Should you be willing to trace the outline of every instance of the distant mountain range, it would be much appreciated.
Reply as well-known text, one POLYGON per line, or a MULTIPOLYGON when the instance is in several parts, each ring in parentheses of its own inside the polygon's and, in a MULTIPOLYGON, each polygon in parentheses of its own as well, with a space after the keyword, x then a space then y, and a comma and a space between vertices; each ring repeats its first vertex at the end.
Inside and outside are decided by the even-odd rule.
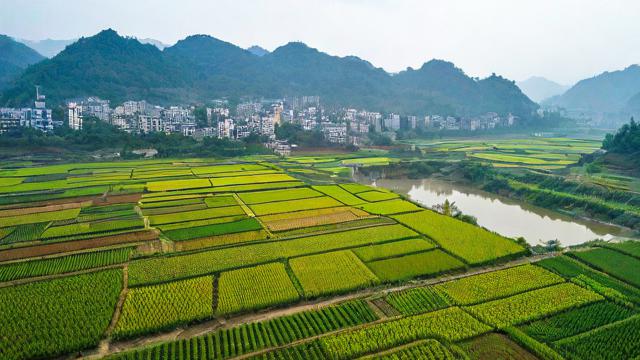
POLYGON ((522 81, 517 82, 518 87, 531 99, 539 103, 540 102, 553 96, 560 95, 570 88, 569 86, 559 84, 543 77, 534 76, 522 81))
POLYGON ((431 113, 466 115, 474 115, 492 111, 503 114, 511 113, 524 117, 529 116, 539 107, 522 93, 514 82, 495 75, 481 80, 472 79, 450 62, 439 60, 431 60, 418 69, 409 69, 393 75, 355 56, 340 57, 332 56, 297 42, 286 44, 271 52, 249 51, 227 42, 205 35, 190 36, 161 51, 157 47, 141 43, 138 39, 122 37, 110 29, 72 43, 54 57, 31 66, 14 80, 14 84, 0 95, 0 105, 21 105, 32 101, 34 84, 40 85, 50 101, 57 102, 80 96, 96 95, 118 103, 128 99, 143 99, 160 104, 201 102, 220 97, 239 98, 244 96, 275 98, 286 96, 318 95, 329 105, 361 107, 366 109, 418 114, 431 113))
POLYGON ((603 73, 594 77, 582 80, 577 83, 563 94, 545 101, 545 105, 552 105, 562 107, 571 110, 577 110, 589 113, 622 113, 631 112, 640 110, 640 66, 636 65, 632 65, 623 70, 608 72, 603 73))
POLYGON ((56 55, 60 52, 67 46, 76 41, 78 39, 59 40, 49 39, 39 40, 35 40, 15 39, 18 41, 28 46, 44 56, 50 58, 56 55))
POLYGON ((23 44, 16 41, 9 37, 4 35, 0 35, 0 89, 5 87, 26 68, 30 65, 39 62, 45 58, 34 50, 23 44))

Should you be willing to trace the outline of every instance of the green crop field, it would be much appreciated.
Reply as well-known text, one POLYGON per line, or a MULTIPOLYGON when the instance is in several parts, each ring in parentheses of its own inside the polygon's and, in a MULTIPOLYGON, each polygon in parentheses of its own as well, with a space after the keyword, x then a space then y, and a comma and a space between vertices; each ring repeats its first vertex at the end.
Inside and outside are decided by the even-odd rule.
POLYGON ((484 302, 494 299, 508 296, 529 290, 556 284, 564 281, 561 277, 536 266, 530 265, 525 265, 507 269, 478 275, 444 283, 437 286, 443 291, 459 305, 467 305, 484 302))
POLYGON ((299 295, 287 273, 282 263, 272 263, 253 267, 240 269, 222 273, 220 276, 219 287, 219 297, 217 311, 218 314, 229 314, 249 310, 254 310, 274 305, 285 304, 297 300, 299 295))
POLYGON ((170 328, 175 325, 211 317, 213 313, 212 307, 213 281, 212 277, 201 277, 192 279, 151 286, 130 289, 127 294, 118 323, 114 331, 114 335, 119 338, 130 337, 142 333, 170 328))
POLYGON ((456 360, 456 356, 446 347, 442 344, 435 340, 431 339, 413 343, 408 346, 403 346, 397 349, 393 349, 374 355, 364 357, 361 359, 376 360, 388 360, 411 359, 440 360, 456 360))
POLYGON ((410 239, 377 245, 372 245, 354 249, 353 251, 362 261, 367 262, 402 255, 429 250, 434 248, 436 246, 430 242, 423 239, 410 239))
POLYGON ((368 326, 358 330, 350 331, 322 339, 321 343, 332 359, 348 359, 374 352, 384 350, 420 339, 435 338, 451 341, 458 341, 478 335, 491 330, 488 326, 480 322, 459 308, 446 309, 368 326))
POLYGON ((319 192, 309 188, 295 188, 297 189, 276 190, 241 193, 238 195, 242 201, 249 205, 254 204, 274 202, 280 201, 310 198, 321 196, 323 195, 319 192))
POLYGON ((525 325, 521 329, 529 335, 541 341, 547 342, 551 342, 576 335, 596 328, 611 323, 622 320, 636 313, 634 310, 606 301, 591 304, 525 325))
POLYGON ((400 225, 388 225, 298 238, 289 240, 233 247, 191 254, 135 260, 130 263, 129 270, 129 281, 133 284, 141 284, 167 281, 173 279, 200 275, 233 268, 272 261, 284 258, 329 251, 347 247, 355 247, 406 238, 415 237, 416 233, 400 225))
POLYGON ((108 326, 113 314, 122 285, 122 273, 119 269, 106 271, 5 288, 0 289, 0 357, 7 359, 26 359, 52 357, 89 347, 95 346, 108 326))
POLYGON ((612 275, 617 278, 637 287, 640 287, 640 260, 613 250, 604 248, 572 253, 572 256, 594 267, 612 275))
POLYGON ((366 211, 370 213, 383 215, 387 215, 401 213, 419 211, 423 209, 408 201, 399 199, 383 201, 359 205, 357 207, 366 211))
POLYGON ((260 223, 254 218, 249 218, 232 222, 184 228, 164 231, 164 233, 170 240, 180 241, 198 238, 228 234, 262 229, 260 223))
POLYGON ((58 274, 118 264, 126 262, 129 258, 132 248, 119 248, 121 249, 108 250, 76 254, 46 259, 25 261, 0 265, 0 281, 9 281, 32 277, 58 274))
POLYGON ((636 358, 640 352, 640 318, 639 314, 634 317, 604 326, 591 331, 582 333, 573 337, 563 339, 553 344, 561 350, 560 351, 582 359, 627 359, 636 358))
POLYGON ((428 236, 445 249, 462 258, 470 264, 479 264, 489 262, 499 258, 520 254, 525 251, 521 246, 510 240, 485 230, 449 217, 444 216, 431 211, 421 211, 421 212, 392 216, 397 220, 415 230, 428 236))
POLYGON ((342 206, 343 204, 330 197, 325 196, 311 199, 301 199, 267 203, 250 205, 250 207, 256 215, 260 216, 298 211, 342 206))
POLYGON ((432 276, 446 272, 464 268, 464 263, 440 250, 436 249, 430 251, 370 262, 366 263, 380 280, 389 282, 406 280, 417 277, 428 276, 432 276))
MULTIPOLYGON (((0 359, 32 360, 83 357, 124 360, 315 359, 502 359, 635 359, 639 356, 640 256, 636 242, 586 244, 584 249, 526 257, 538 251, 476 226, 426 209, 388 190, 348 182, 353 168, 408 160, 405 155, 374 149, 325 155, 278 157, 269 155, 224 159, 167 159, 43 165, 38 162, 4 162, 0 171, 0 359)), ((457 141, 415 142, 426 158, 474 158, 500 166, 541 170, 574 161, 593 144, 564 138, 522 141, 457 141)))
POLYGON ((402 314, 405 315, 413 315, 442 309, 453 304, 450 298, 441 290, 437 287, 431 286, 426 287, 420 287, 397 292, 392 292, 386 297, 386 301, 390 304, 402 314))
POLYGON ((330 294, 335 294, 355 289, 367 287, 379 283, 378 278, 350 251, 340 251, 291 259, 289 264, 304 290, 305 297, 313 297, 330 294))
POLYGON ((518 324, 556 313, 560 311, 576 307, 597 301, 602 300, 602 296, 573 284, 563 283, 497 300, 491 301, 468 307, 469 312, 479 318, 484 322, 500 328, 518 324))
POLYGON ((312 188, 323 193, 341 202, 346 205, 357 205, 363 203, 367 201, 361 199, 349 192, 344 189, 338 185, 319 185, 312 188))

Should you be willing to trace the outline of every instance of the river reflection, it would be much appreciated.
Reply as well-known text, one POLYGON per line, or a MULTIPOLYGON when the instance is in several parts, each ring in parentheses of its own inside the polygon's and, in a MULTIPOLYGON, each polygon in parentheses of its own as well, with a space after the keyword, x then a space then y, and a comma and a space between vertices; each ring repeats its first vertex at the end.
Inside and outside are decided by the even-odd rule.
POLYGON ((434 179, 411 180, 401 179, 379 179, 373 182, 362 179, 357 179, 361 182, 383 187, 405 195, 424 206, 429 207, 442 203, 447 199, 452 202, 465 214, 476 216, 479 225, 509 237, 524 237, 530 244, 535 245, 547 240, 557 239, 565 246, 578 244, 598 238, 608 240, 618 237, 625 237, 633 235, 629 230, 593 221, 578 219, 534 206, 504 198, 472 188, 434 179))

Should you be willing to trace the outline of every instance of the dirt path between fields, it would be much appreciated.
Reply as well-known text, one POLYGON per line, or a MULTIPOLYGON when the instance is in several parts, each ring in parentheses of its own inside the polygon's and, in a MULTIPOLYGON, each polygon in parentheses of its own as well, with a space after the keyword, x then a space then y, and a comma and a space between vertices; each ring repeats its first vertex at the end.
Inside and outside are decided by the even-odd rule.
MULTIPOLYGON (((205 334, 223 328, 229 328, 246 323, 261 321, 323 307, 350 300, 378 295, 382 295, 392 292, 430 285, 504 269, 535 262, 561 255, 561 252, 552 253, 532 256, 509 261, 503 264, 473 269, 467 272, 429 279, 413 281, 399 286, 380 287, 361 290, 344 295, 330 298, 304 302, 287 308, 273 309, 234 317, 227 319, 214 319, 184 328, 179 328, 169 332, 151 335, 132 340, 111 343, 106 340, 105 348, 101 348, 91 353, 86 353, 85 359, 96 359, 108 355, 158 343, 179 339, 185 339, 205 334)), ((273 350, 273 348, 263 350, 273 350)))

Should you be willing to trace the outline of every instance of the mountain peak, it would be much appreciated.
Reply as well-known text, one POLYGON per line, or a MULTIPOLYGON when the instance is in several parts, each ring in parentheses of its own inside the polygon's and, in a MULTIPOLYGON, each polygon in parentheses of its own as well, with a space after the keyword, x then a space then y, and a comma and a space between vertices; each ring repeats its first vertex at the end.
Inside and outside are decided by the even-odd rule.
POLYGON ((269 54, 269 51, 257 45, 254 45, 246 49, 248 51, 257 56, 261 57, 267 54, 269 54))

